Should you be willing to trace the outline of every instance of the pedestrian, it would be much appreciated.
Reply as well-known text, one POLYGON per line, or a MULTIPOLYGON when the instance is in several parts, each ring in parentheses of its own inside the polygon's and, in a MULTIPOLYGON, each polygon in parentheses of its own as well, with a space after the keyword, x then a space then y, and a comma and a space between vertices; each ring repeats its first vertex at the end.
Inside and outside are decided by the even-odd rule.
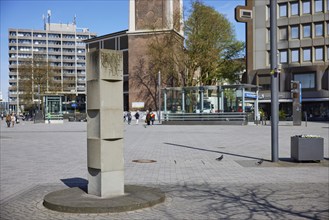
POLYGON ((132 118, 131 112, 129 111, 128 110, 127 117, 128 121, 128 125, 130 125, 132 118))
POLYGON ((123 114, 123 118, 124 120, 122 121, 126 122, 126 119, 127 115, 125 111, 123 114))
POLYGON ((154 125, 155 117, 155 115, 152 111, 150 114, 151 118, 150 118, 152 125, 154 125))
POLYGON ((15 115, 13 112, 11 116, 12 127, 14 127, 16 119, 15 115))
POLYGON ((135 116, 136 121, 136 125, 138 125, 139 121, 139 116, 140 118, 139 112, 137 111, 134 116, 135 116))
POLYGON ((1 112, 1 120, 3 120, 4 116, 3 112, 2 114, 1 112))
POLYGON ((150 111, 147 110, 146 115, 146 120, 145 121, 147 125, 150 125, 151 117, 150 111))
POLYGON ((7 126, 9 129, 11 122, 11 118, 10 114, 7 114, 6 119, 7 126))

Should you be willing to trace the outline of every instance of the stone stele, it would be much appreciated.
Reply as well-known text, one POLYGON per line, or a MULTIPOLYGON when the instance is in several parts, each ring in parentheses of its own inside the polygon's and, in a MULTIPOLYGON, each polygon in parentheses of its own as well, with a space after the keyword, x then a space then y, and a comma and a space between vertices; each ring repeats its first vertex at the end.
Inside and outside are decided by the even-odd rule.
POLYGON ((106 198, 122 195, 124 195, 124 169, 123 146, 123 125, 122 121, 123 105, 123 53, 120 51, 101 49, 88 52, 87 57, 87 152, 88 174, 88 194, 106 198))

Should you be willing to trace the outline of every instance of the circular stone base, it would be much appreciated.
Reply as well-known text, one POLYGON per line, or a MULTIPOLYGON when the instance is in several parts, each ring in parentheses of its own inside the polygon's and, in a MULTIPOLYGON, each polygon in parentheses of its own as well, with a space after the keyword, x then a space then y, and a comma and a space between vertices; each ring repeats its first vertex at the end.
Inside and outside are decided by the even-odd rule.
POLYGON ((84 191, 77 187, 62 190, 49 193, 44 198, 43 205, 47 208, 53 210, 62 212, 77 213, 94 213, 117 212, 121 212, 130 211, 143 208, 150 207, 157 204, 164 202, 165 198, 165 194, 158 189, 149 187, 130 185, 125 185, 125 194, 121 196, 114 197, 108 198, 103 198, 88 194, 84 191))

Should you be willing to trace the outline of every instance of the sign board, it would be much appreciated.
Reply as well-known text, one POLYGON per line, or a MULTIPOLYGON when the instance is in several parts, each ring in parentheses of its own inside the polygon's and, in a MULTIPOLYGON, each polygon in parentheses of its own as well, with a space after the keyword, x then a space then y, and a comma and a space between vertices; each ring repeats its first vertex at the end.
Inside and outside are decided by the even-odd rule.
POLYGON ((256 99, 257 97, 256 93, 254 92, 245 92, 245 98, 249 98, 256 99))
POLYGON ((77 105, 76 103, 72 103, 71 106, 72 107, 74 108, 78 106, 77 105))
POLYGON ((144 102, 132 102, 132 108, 144 108, 144 102))

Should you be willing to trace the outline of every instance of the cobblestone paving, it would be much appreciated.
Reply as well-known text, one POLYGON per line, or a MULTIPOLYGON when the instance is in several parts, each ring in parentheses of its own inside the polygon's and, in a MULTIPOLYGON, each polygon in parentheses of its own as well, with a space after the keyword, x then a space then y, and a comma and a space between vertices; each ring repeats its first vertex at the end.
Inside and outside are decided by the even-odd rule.
MULTIPOLYGON (((157 187, 166 192, 166 202, 149 208, 131 212, 106 214, 75 214, 55 212, 42 207, 43 196, 50 192, 86 182, 86 123, 66 122, 62 125, 22 123, 7 129, 1 120, 0 177, 0 219, 329 219, 329 169, 327 165, 281 167, 273 166, 241 166, 241 162, 256 163, 260 159, 271 160, 270 126, 168 126, 156 125, 145 128, 141 125, 125 126, 125 183, 157 187), (156 163, 136 163, 131 161, 140 159, 153 159, 156 163), (224 154, 224 158, 221 162, 214 159, 224 154)), ((307 127, 303 126, 298 127, 285 124, 279 125, 279 158, 290 158, 290 136, 298 134, 311 134, 323 136, 325 140, 324 156, 328 159, 328 147, 329 125, 325 123, 309 123, 307 127)))

